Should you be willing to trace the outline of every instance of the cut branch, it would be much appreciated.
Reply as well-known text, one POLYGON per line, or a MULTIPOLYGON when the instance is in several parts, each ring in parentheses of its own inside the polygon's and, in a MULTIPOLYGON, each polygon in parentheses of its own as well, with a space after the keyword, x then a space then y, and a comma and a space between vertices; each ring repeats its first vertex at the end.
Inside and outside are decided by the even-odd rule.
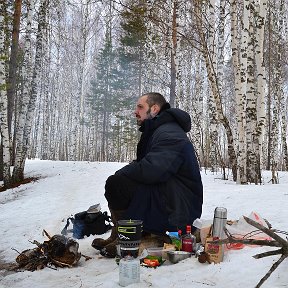
POLYGON ((241 239, 234 237, 227 229, 223 229, 228 238, 226 239, 222 239, 213 241, 209 241, 209 243, 222 244, 234 243, 238 243, 252 245, 268 246, 273 247, 280 247, 282 248, 272 251, 265 252, 252 256, 256 259, 264 258, 265 257, 277 255, 281 255, 279 259, 274 263, 270 269, 262 279, 258 283, 255 288, 259 288, 270 276, 283 261, 284 259, 288 257, 288 241, 284 239, 278 235, 271 229, 269 229, 251 219, 247 217, 243 216, 246 222, 251 225, 260 230, 275 240, 269 240, 247 239, 241 239))
POLYGON ((277 255, 282 254, 283 254, 283 250, 282 248, 277 250, 271 251, 270 251, 258 254, 253 256, 256 259, 264 258, 264 257, 277 255))
POLYGON ((270 269, 266 274, 259 282, 256 286, 255 288, 259 288, 270 276, 276 269, 287 256, 288 255, 282 255, 278 260, 278 261, 274 263, 270 269))
POLYGON ((246 222, 251 225, 265 233, 269 236, 274 239, 281 244, 287 246, 287 242, 286 240, 282 238, 270 229, 267 228, 253 220, 247 217, 243 216, 246 222))

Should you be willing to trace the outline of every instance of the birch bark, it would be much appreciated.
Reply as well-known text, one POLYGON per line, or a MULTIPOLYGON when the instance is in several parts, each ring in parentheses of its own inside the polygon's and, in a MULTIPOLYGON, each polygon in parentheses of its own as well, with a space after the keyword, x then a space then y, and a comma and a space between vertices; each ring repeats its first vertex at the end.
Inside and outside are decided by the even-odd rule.
MULTIPOLYGON (((210 126, 209 124, 210 130, 210 151, 209 156, 211 168, 213 172, 217 172, 218 155, 217 151, 218 151, 217 147, 218 143, 218 125, 217 127, 218 121, 217 116, 216 105, 214 101, 214 97, 212 91, 210 91, 209 96, 209 112, 210 126)), ((215 0, 210 0, 209 11, 209 17, 208 40, 208 47, 210 58, 212 63, 212 67, 214 67, 216 75, 216 79, 221 81, 218 81, 218 85, 219 93, 221 93, 220 82, 222 81, 218 78, 217 55, 217 51, 219 51, 216 46, 215 31, 215 25, 216 27, 215 18, 215 0)))
MULTIPOLYGON (((282 122, 282 131, 281 136, 282 134, 283 158, 283 169, 288 170, 288 141, 287 136, 288 136, 287 132, 288 114, 288 97, 287 92, 285 97, 284 92, 282 89, 283 94, 282 109, 281 108, 282 116, 281 118, 282 122)), ((281 28, 277 31, 283 31, 283 35, 287 35, 288 33, 288 26, 283 24, 287 23, 287 4, 285 8, 285 1, 281 0, 280 4, 279 21, 279 28, 281 28)), ((284 46, 282 43, 283 39, 280 35, 282 34, 278 33, 280 34, 278 38, 280 43, 279 50, 281 46, 282 47, 285 47, 285 43, 284 46)), ((284 80, 282 75, 281 80, 284 80)), ((283 90, 283 85, 282 88, 283 90)))
POLYGON ((282 129, 281 133, 282 137, 283 155, 283 170, 288 170, 288 156, 287 137, 287 121, 288 123, 287 114, 287 98, 285 102, 284 100, 282 104, 282 110, 281 108, 282 114, 281 120, 282 122, 282 129))
POLYGON ((15 9, 14 12, 13 23, 12 40, 10 57, 9 66, 8 87, 7 87, 8 109, 8 125, 10 138, 11 140, 11 129, 13 113, 14 108, 15 96, 16 79, 17 61, 19 37, 20 23, 21 14, 22 0, 16 0, 14 4, 15 9))
POLYGON ((265 22, 267 14, 267 0, 262 0, 258 2, 257 1, 255 6, 256 10, 256 34, 255 53, 256 69, 257 67, 256 76, 256 83, 257 81, 256 90, 256 98, 257 120, 255 137, 257 138, 256 148, 257 158, 257 163, 258 179, 261 183, 261 173, 263 166, 263 144, 265 123, 266 117, 265 113, 266 85, 266 73, 264 63, 264 36, 265 22))
POLYGON ((8 105, 7 92, 6 81, 5 66, 5 62, 7 55, 5 52, 5 45, 4 40, 5 42, 4 25, 4 14, 3 12, 4 6, 2 2, 0 4, 0 120, 1 138, 1 142, 3 157, 1 154, 3 161, 3 175, 4 187, 8 188, 11 182, 10 165, 10 146, 8 126, 8 115, 7 111, 8 105))
POLYGON ((32 1, 27 1, 26 5, 27 9, 27 19, 25 36, 24 57, 22 71, 23 78, 24 80, 22 96, 18 102, 17 108, 18 116, 15 128, 15 156, 13 174, 13 181, 16 182, 22 179, 23 175, 20 177, 16 176, 14 170, 16 166, 16 161, 19 161, 18 165, 20 166, 21 153, 23 148, 23 138, 25 126, 25 121, 28 107, 30 91, 30 87, 32 76, 32 49, 31 44, 32 22, 34 6, 34 0, 30 0, 32 1))
POLYGON ((13 171, 13 181, 17 182, 24 179, 24 168, 30 141, 29 141, 34 113, 37 95, 38 77, 40 72, 42 61, 43 35, 45 25, 46 17, 46 12, 48 8, 48 0, 42 0, 39 8, 38 29, 36 43, 35 61, 33 71, 31 83, 31 87, 27 87, 27 90, 31 88, 30 93, 29 102, 27 106, 27 115, 23 110, 21 124, 19 120, 19 124, 24 126, 23 132, 21 132, 22 129, 18 131, 20 135, 18 144, 16 150, 15 165, 13 171))
MULTIPOLYGON (((231 3, 230 7, 231 21, 231 37, 232 59, 234 68, 235 88, 235 93, 237 109, 236 108, 237 130, 238 134, 237 149, 237 184, 247 184, 246 165, 247 144, 246 141, 246 97, 247 67, 247 50, 248 40, 249 18, 250 10, 245 8, 243 15, 241 29, 239 29, 237 18, 238 10, 238 5, 236 0, 231 3)), ((248 5, 249 0, 244 0, 244 6, 248 5)))
POLYGON ((250 0, 249 2, 249 6, 245 6, 244 9, 250 9, 249 28, 249 38, 247 54, 248 55, 247 84, 247 105, 246 109, 247 113, 247 173, 248 181, 257 184, 262 182, 261 175, 261 168, 263 132, 265 121, 265 112, 264 108, 265 88, 266 81, 265 74, 265 70, 263 64, 263 51, 264 31, 264 27, 267 9, 266 1, 250 0))
POLYGON ((172 17, 171 32, 172 30, 171 37, 171 71, 170 78, 171 76, 170 87, 170 103, 171 107, 175 107, 176 101, 176 93, 177 73, 177 67, 178 69, 177 60, 177 22, 178 4, 177 0, 173 0, 172 3, 172 17))
POLYGON ((218 83, 216 75, 215 68, 213 65, 213 59, 210 57, 212 56, 207 45, 205 31, 204 33, 204 28, 205 24, 203 22, 202 1, 199 0, 195 2, 194 10, 196 14, 196 22, 197 30, 199 34, 199 40, 201 45, 203 56, 205 60, 207 73, 208 74, 209 84, 214 98, 214 102, 216 106, 217 119, 218 119, 220 123, 224 126, 228 143, 228 152, 229 158, 231 165, 233 177, 233 180, 236 181, 237 173, 237 160, 234 145, 234 140, 230 124, 226 116, 224 115, 222 107, 221 98, 218 87, 218 83))
MULTIPOLYGON (((283 88, 284 84, 284 79, 282 70, 282 66, 283 61, 282 52, 283 42, 281 33, 283 30, 283 12, 280 4, 280 9, 279 14, 274 16, 271 12, 271 21, 273 24, 273 28, 277 31, 274 40, 274 44, 275 58, 273 64, 274 71, 273 87, 271 87, 272 96, 273 103, 271 135, 271 147, 270 151, 271 163, 271 179, 272 183, 277 184, 279 183, 278 173, 277 172, 280 167, 280 162, 282 157, 279 157, 278 151, 279 143, 283 148, 283 160, 287 155, 286 128, 287 124, 285 115, 287 112, 285 105, 286 100, 284 94, 283 88), (279 142, 280 138, 282 141, 282 146, 279 142)), ((284 163, 288 160, 284 161, 284 163)))

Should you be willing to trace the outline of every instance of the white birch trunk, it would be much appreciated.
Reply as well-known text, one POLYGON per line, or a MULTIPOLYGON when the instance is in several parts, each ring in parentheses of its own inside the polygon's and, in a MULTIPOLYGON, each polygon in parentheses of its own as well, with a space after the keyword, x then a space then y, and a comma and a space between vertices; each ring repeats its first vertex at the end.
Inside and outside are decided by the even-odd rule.
MULTIPOLYGON (((257 40, 255 50, 256 66, 257 70, 256 74, 257 88, 256 86, 257 91, 256 95, 257 99, 256 105, 257 113, 257 119, 256 136, 258 140, 256 147, 256 152, 258 156, 260 174, 263 166, 263 154, 262 156, 263 151, 262 146, 263 146, 264 132, 266 115, 265 110, 265 101, 266 97, 265 93, 266 89, 266 73, 264 63, 264 35, 265 21, 267 14, 267 0, 259 0, 256 6, 257 10, 256 37, 257 40)), ((259 179, 261 176, 259 174, 259 179)))
MULTIPOLYGON (((230 7, 231 21, 231 34, 232 56, 233 64, 234 68, 235 88, 236 105, 237 105, 236 111, 237 127, 238 134, 237 149, 237 184, 247 184, 246 165, 246 152, 247 154, 246 145, 247 147, 246 138, 246 98, 247 64, 247 47, 249 38, 248 37, 249 22, 248 19, 250 14, 250 10, 244 9, 243 13, 242 24, 241 28, 239 29, 237 21, 237 1, 233 0, 230 7)), ((248 5, 249 0, 244 1, 244 6, 248 5)))
MULTIPOLYGON (((284 100, 282 104, 282 106, 281 112, 282 112, 281 122, 282 126, 281 136, 282 140, 283 162, 283 170, 288 170, 288 157, 287 132, 287 124, 288 120, 286 114, 287 116, 287 103, 286 104, 284 100)), ((287 100, 286 101, 287 102, 287 100)))
MULTIPOLYGON (((53 140, 53 133, 54 129, 53 128, 49 136, 49 127, 56 127, 52 124, 52 120, 54 117, 53 108, 53 103, 49 92, 50 76, 49 78, 50 72, 50 66, 51 60, 49 56, 48 45, 45 46, 43 51, 44 57, 43 55, 44 60, 43 60, 45 64, 43 68, 41 80, 42 81, 41 86, 43 86, 40 97, 40 101, 42 102, 44 107, 43 111, 41 111, 43 119, 42 134, 41 140, 42 143, 41 148, 42 152, 41 155, 43 160, 51 159, 50 155, 50 148, 49 150, 51 140, 53 140)), ((54 141, 55 146, 57 145, 54 141)))
MULTIPOLYGON (((209 156, 211 168, 213 172, 217 172, 217 162, 218 155, 217 151, 218 139, 218 128, 217 124, 218 122, 216 109, 216 105, 214 101, 214 97, 212 91, 210 91, 209 95, 209 110, 210 126, 209 124, 210 132, 210 151, 209 156)), ((215 0, 210 0, 209 11, 209 25, 208 36, 209 34, 208 41, 208 45, 209 55, 212 63, 212 67, 214 67, 216 75, 215 79, 218 83, 218 92, 221 93, 221 87, 219 87, 220 80, 218 77, 217 56, 217 50, 215 36, 215 0)))
POLYGON ((21 165, 23 146, 24 145, 23 140, 25 125, 30 93, 31 89, 30 85, 32 77, 32 54, 31 50, 32 50, 31 44, 32 22, 34 6, 34 0, 30 0, 32 1, 27 1, 27 17, 25 41, 24 54, 24 58, 22 72, 23 77, 24 81, 22 96, 20 100, 18 105, 19 115, 16 127, 15 126, 16 132, 15 141, 16 143, 15 160, 13 172, 13 181, 19 181, 23 176, 19 177, 16 173, 15 167, 20 167, 21 165))
POLYGON ((78 90, 80 101, 79 120, 79 124, 77 134, 77 155, 76 160, 80 161, 83 160, 84 142, 84 130, 85 126, 84 124, 85 116, 84 112, 85 94, 84 84, 86 61, 86 54, 88 38, 89 27, 89 15, 90 1, 88 0, 85 5, 81 6, 81 16, 82 20, 81 27, 81 50, 79 62, 79 73, 78 90))
POLYGON ((224 126, 228 143, 228 153, 233 173, 233 178, 236 182, 237 166, 237 161, 235 152, 234 147, 234 141, 232 131, 228 120, 225 116, 223 112, 221 100, 221 96, 218 89, 217 80, 215 71, 215 67, 212 66, 213 59, 211 59, 211 54, 207 46, 206 39, 204 31, 204 27, 202 11, 202 3, 196 1, 194 8, 196 15, 196 22, 197 28, 199 35, 203 56, 205 60, 206 68, 208 76, 210 88, 211 88, 214 99, 214 101, 216 108, 217 118, 222 125, 224 126))
POLYGON ((43 42, 43 35, 46 15, 46 11, 48 8, 48 4, 47 0, 42 0, 40 5, 39 12, 38 29, 36 43, 35 61, 32 78, 31 85, 29 104, 28 104, 24 130, 22 142, 19 148, 17 147, 16 152, 15 165, 13 171, 13 176, 14 180, 19 179, 24 179, 24 168, 30 141, 29 141, 34 114, 37 95, 38 78, 40 71, 41 67, 43 42), (21 150, 19 149, 21 147, 21 150))
POLYGON ((9 187, 11 181, 10 166, 10 146, 8 126, 8 104, 6 84, 5 69, 5 60, 7 55, 5 55, 5 48, 4 50, 5 45, 4 22, 3 3, 0 3, 0 118, 1 138, 1 142, 3 154, 3 175, 4 187, 9 187))
POLYGON ((171 42, 171 57, 170 78, 170 103, 171 107, 176 107, 176 92, 178 67, 178 63, 177 59, 178 55, 177 54, 178 51, 177 46, 178 46, 177 39, 178 41, 177 32, 178 34, 177 27, 177 22, 178 4, 178 0, 173 0, 171 4, 172 11, 171 12, 171 42))
POLYGON ((265 78, 265 72, 263 64, 263 56, 264 26, 267 8, 266 7, 266 1, 250 0, 249 7, 250 11, 249 30, 250 41, 248 43, 248 48, 247 52, 248 58, 248 62, 247 93, 247 162, 247 176, 249 181, 256 184, 261 183, 261 167, 263 132, 265 120, 264 103, 264 90, 266 81, 265 78))
POLYGON ((287 112, 286 100, 284 96, 283 85, 284 87, 284 79, 281 64, 283 63, 282 50, 282 39, 281 32, 283 28, 282 14, 280 10, 279 15, 272 16, 272 20, 273 26, 276 31, 275 40, 273 41, 275 45, 275 50, 274 71, 273 69, 274 75, 273 87, 270 88, 273 94, 273 111, 272 118, 273 116, 271 131, 271 172, 271 182, 278 185, 279 181, 277 170, 278 171, 280 165, 279 161, 281 158, 278 154, 279 139, 283 140, 282 141, 283 149, 283 159, 285 156, 285 149, 287 154, 286 133, 286 128, 287 124, 285 115, 287 112), (284 148, 286 143, 286 149, 284 148))
MULTIPOLYGON (((246 121, 247 125, 246 133, 247 141, 247 180, 252 183, 258 182, 256 163, 256 140, 255 133, 257 125, 256 119, 257 121, 256 100, 257 102, 256 91, 255 66, 256 66, 255 60, 255 56, 254 52, 255 46, 254 44, 256 40, 254 22, 254 14, 250 12, 249 23, 249 38, 247 50, 247 87, 247 91, 246 95, 247 103, 246 109, 247 115, 246 121)), ((249 0, 249 5, 244 7, 244 9, 251 9, 255 6, 255 0, 249 0)))

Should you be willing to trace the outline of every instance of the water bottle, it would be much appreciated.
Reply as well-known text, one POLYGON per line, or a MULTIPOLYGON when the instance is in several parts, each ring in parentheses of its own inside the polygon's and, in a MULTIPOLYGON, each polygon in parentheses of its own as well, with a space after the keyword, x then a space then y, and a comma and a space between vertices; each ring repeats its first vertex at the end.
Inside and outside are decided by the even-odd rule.
POLYGON ((121 259, 119 263, 119 285, 123 287, 127 286, 133 283, 139 283, 140 281, 140 260, 135 258, 131 256, 125 256, 127 257, 121 259))

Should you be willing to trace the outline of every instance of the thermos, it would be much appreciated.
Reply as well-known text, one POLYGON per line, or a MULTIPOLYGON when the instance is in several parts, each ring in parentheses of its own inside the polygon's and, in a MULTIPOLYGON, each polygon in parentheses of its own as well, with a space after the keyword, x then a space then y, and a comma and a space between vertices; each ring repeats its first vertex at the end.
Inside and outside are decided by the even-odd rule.
POLYGON ((213 225, 212 234, 213 237, 217 237, 220 239, 226 238, 225 237, 224 227, 226 226, 227 218, 227 209, 223 207, 216 207, 214 213, 213 225))

